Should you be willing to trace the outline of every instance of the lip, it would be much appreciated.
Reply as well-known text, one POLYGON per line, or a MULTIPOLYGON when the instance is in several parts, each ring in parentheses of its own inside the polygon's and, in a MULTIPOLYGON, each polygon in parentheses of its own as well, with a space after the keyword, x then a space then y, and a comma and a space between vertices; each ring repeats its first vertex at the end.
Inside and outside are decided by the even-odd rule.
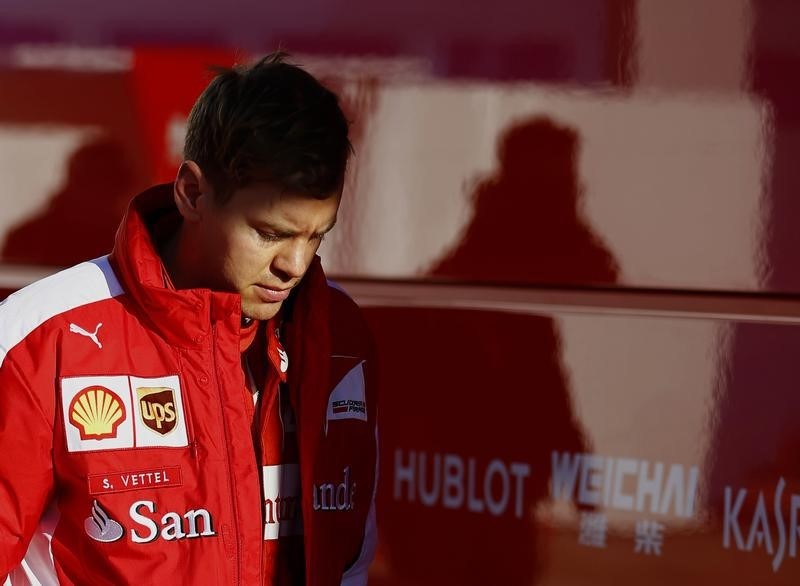
POLYGON ((261 300, 267 303, 283 302, 290 294, 291 288, 283 289, 275 289, 259 285, 255 285, 255 289, 257 294, 261 300))

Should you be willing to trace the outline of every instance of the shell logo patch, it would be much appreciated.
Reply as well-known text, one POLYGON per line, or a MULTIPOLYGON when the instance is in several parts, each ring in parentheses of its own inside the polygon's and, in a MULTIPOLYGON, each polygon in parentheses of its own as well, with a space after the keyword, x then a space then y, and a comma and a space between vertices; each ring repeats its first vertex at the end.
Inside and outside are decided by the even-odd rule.
POLYGON ((111 390, 99 385, 93 385, 82 390, 72 399, 69 409, 69 422, 78 429, 82 440, 93 439, 104 439, 116 437, 118 427, 126 419, 126 409, 120 397, 111 390))
POLYGON ((147 447, 188 447, 188 437, 179 375, 148 378, 126 375, 92 376, 66 377, 61 379, 61 402, 67 451, 76 452, 147 447))

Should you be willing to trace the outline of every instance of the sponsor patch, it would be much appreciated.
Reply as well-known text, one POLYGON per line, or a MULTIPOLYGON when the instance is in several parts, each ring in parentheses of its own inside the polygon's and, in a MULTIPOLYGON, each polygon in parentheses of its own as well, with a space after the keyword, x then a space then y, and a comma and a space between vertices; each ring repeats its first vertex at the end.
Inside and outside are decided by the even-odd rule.
POLYGON ((133 543, 149 543, 161 539, 165 541, 171 541, 216 536, 212 515, 206 508, 199 508, 186 511, 183 515, 175 511, 168 511, 162 515, 158 511, 158 507, 153 500, 140 500, 135 502, 130 506, 128 515, 133 524, 130 528, 130 538, 133 543))
POLYGON ((352 511, 355 507, 356 481, 350 482, 350 467, 348 466, 343 469, 343 474, 342 481, 338 483, 331 482, 318 484, 313 485, 312 503, 314 511, 352 511))
POLYGON ((139 544, 148 543, 158 540, 170 541, 217 536, 211 512, 204 508, 199 508, 186 511, 183 515, 174 511, 168 511, 162 515, 158 511, 158 507, 153 500, 139 500, 132 503, 128 510, 128 518, 124 520, 128 529, 110 515, 95 499, 91 511, 91 516, 85 519, 84 528, 88 536, 99 542, 108 543, 121 539, 127 532, 131 542, 139 544))
POLYGON ((100 542, 107 543, 119 540, 124 534, 124 530, 120 523, 110 517, 108 513, 104 510, 96 500, 94 500, 92 508, 91 516, 85 519, 84 527, 87 534, 93 539, 100 542))
POLYGON ((122 375, 116 376, 74 377, 61 379, 61 397, 68 452, 77 452, 140 447, 181 447, 189 445, 179 380, 177 375, 154 378, 145 378, 122 375))
POLYGON ((188 445, 186 426, 179 379, 177 375, 158 378, 143 378, 130 376, 134 396, 136 415, 135 419, 136 441, 137 447, 152 447, 163 446, 180 447, 188 445))
POLYGON ((69 329, 70 333, 75 333, 88 338, 100 349, 104 348, 98 337, 98 333, 103 324, 98 322, 93 332, 89 332, 78 325, 70 322, 69 329))
POLYGON ((327 413, 327 421, 353 419, 367 421, 364 374, 362 361, 345 374, 330 395, 327 413))
POLYGON ((76 452, 111 449, 130 448, 134 446, 132 411, 128 376, 68 377, 61 380, 61 398, 68 452, 76 452))
POLYGON ((343 400, 341 401, 334 401, 331 405, 333 414, 350 413, 366 413, 366 405, 364 401, 350 400, 343 400))
POLYGON ((136 389, 136 393, 144 424, 157 433, 166 435, 175 429, 177 420, 175 393, 173 389, 166 387, 140 387, 136 389))
POLYGON ((264 540, 275 540, 280 537, 303 534, 303 529, 301 512, 299 468, 298 464, 284 464, 282 465, 267 465, 262 467, 262 479, 264 502, 264 540))
POLYGON ((151 489, 180 486, 182 485, 182 475, 180 466, 170 466, 152 469, 128 472, 115 472, 104 474, 92 474, 87 477, 89 491, 91 495, 123 492, 132 490, 151 489))
POLYGON ((81 440, 116 438, 119 425, 126 419, 126 409, 119 396, 111 390, 99 385, 95 385, 83 389, 73 397, 68 410, 70 423, 78 429, 81 440))

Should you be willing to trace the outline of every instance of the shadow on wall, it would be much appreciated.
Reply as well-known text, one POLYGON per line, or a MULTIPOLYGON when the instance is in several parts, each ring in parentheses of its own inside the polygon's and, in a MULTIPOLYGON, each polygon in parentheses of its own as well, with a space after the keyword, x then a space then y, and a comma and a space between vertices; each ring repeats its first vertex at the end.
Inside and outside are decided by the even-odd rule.
POLYGON ((2 251, 3 261, 7 262, 65 267, 109 253, 113 245, 115 233, 132 193, 135 178, 126 152, 118 142, 110 138, 100 138, 79 148, 69 160, 66 185, 51 198, 46 209, 37 215, 12 228, 9 232, 2 251))
POLYGON ((514 125, 501 136, 499 150, 499 166, 495 173, 479 182, 473 194, 474 218, 456 248, 431 270, 431 274, 461 281, 563 285, 603 285, 615 282, 619 271, 617 263, 602 241, 581 218, 582 191, 577 174, 577 159, 580 143, 577 132, 546 117, 538 117, 514 125))
MULTIPOLYGON (((380 353, 382 482, 379 489, 380 549, 372 581, 376 584, 535 584, 546 566, 547 531, 539 527, 535 515, 536 504, 548 499, 552 452, 590 452, 589 443, 573 410, 567 373, 563 369, 559 336, 555 322, 548 317, 476 310, 415 308, 366 308, 380 353)), ((430 272, 454 280, 509 282, 614 282, 617 276, 616 261, 580 219, 574 156, 579 141, 575 131, 542 117, 513 126, 501 139, 499 170, 476 187, 474 217, 461 243, 430 272)))

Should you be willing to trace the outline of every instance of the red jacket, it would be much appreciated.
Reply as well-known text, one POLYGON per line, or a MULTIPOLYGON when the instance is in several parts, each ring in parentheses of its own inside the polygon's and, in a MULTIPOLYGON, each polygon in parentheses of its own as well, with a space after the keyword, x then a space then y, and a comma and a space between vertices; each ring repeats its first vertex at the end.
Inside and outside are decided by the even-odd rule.
MULTIPOLYGON (((241 316, 239 295, 199 290, 175 290, 165 285, 165 273, 146 224, 171 208, 171 190, 161 185, 137 197, 120 228, 112 255, 78 265, 21 289, 0 305, 0 576, 56 575, 60 584, 262 584, 263 540, 272 530, 265 525, 292 501, 276 499, 280 479, 259 462, 258 432, 252 442, 253 401, 244 381, 239 352, 241 316)), ((343 292, 328 284, 317 259, 287 303, 281 337, 289 359, 287 390, 296 415, 300 481, 300 510, 295 529, 303 535, 306 584, 364 583, 374 548, 374 497, 376 474, 376 404, 372 347, 358 308, 343 292)))

